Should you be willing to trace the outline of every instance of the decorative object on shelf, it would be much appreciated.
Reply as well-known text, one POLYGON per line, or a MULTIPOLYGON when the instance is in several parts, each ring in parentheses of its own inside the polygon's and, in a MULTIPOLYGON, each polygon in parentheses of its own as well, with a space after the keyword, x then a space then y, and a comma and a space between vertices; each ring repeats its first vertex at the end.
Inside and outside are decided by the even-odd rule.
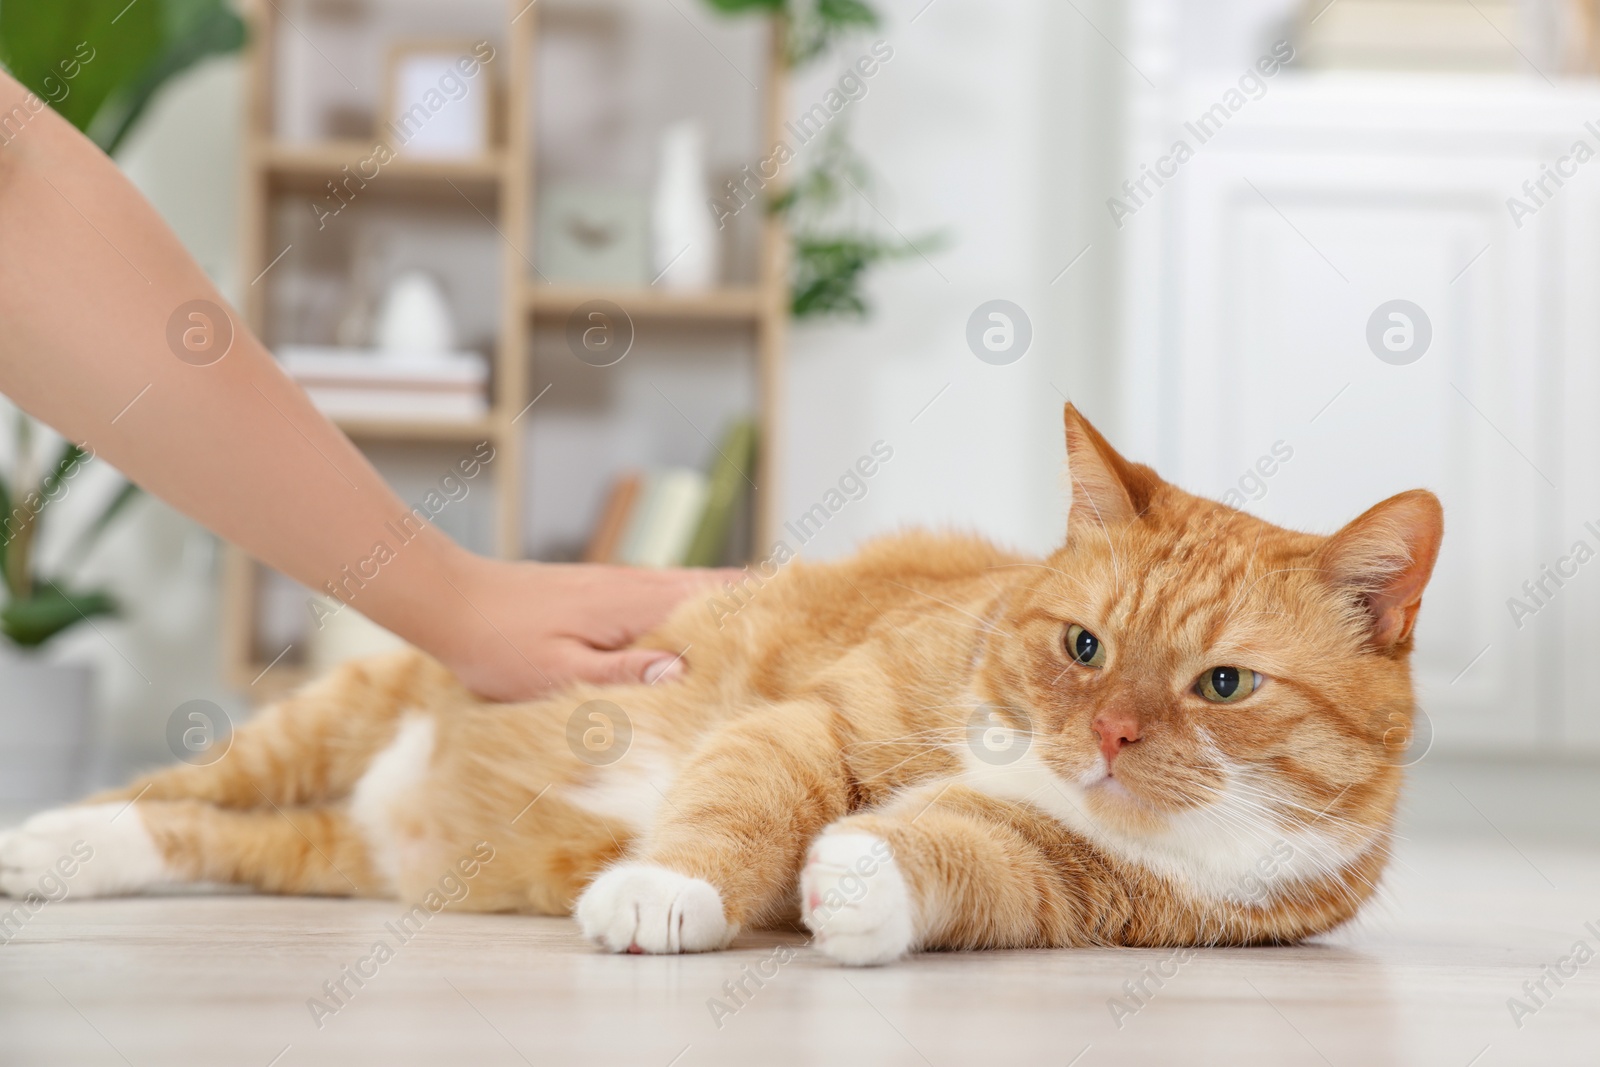
POLYGON ((677 121, 661 133, 657 179, 651 205, 653 283, 674 290, 696 290, 713 288, 718 280, 720 252, 716 226, 706 207, 710 199, 706 172, 704 131, 696 121, 677 121))
POLYGON ((649 283, 649 214, 644 196, 630 190, 598 187, 588 183, 552 182, 539 193, 538 226, 540 274, 554 284, 593 284, 618 287, 640 287, 649 283))
POLYGON ((440 283, 427 271, 409 270, 401 273, 389 284, 376 320, 374 341, 378 349, 387 356, 415 357, 447 353, 454 345, 455 327, 449 303, 440 283))
POLYGON ((306 391, 318 409, 332 418, 351 420, 410 420, 445 423, 478 421, 488 416, 488 364, 478 353, 441 350, 415 353, 286 344, 275 352, 282 366, 306 391))
MULTIPOLYGON (((943 235, 929 234, 914 240, 892 239, 856 221, 860 213, 848 210, 843 192, 853 184, 859 199, 867 195, 874 183, 869 165, 849 143, 846 119, 836 117, 848 98, 834 91, 840 102, 836 108, 821 105, 830 122, 822 136, 812 134, 800 140, 800 147, 816 154, 787 190, 769 200, 768 210, 783 217, 792 240, 791 313, 796 320, 830 317, 863 318, 871 311, 862 289, 866 273, 879 264, 926 255, 944 246, 943 235)), ((848 36, 880 25, 878 11, 862 0, 705 0, 724 14, 764 13, 777 19, 784 35, 786 63, 792 68, 812 63, 848 36)), ((894 53, 881 42, 871 50, 876 60, 887 61, 894 53)), ((873 69, 858 66, 846 73, 860 84, 855 72, 873 69)), ((791 149, 777 163, 797 154, 791 149)), ((717 205, 711 201, 713 217, 718 215, 717 205)))
POLYGON ((380 132, 399 155, 414 158, 445 159, 473 159, 488 155, 491 141, 491 91, 482 67, 494 58, 494 49, 485 42, 455 41, 429 41, 399 43, 390 50, 385 84, 384 127, 380 132))

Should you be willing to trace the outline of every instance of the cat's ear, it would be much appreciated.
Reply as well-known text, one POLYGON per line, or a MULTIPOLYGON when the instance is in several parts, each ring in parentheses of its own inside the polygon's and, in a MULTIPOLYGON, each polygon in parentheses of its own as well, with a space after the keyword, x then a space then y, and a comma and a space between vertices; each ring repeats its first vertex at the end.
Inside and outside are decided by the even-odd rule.
POLYGON ((1101 528, 1128 523, 1142 514, 1160 480, 1150 468, 1126 461, 1069 401, 1064 410, 1067 462, 1071 491, 1068 530, 1090 526, 1101 528))
POLYGON ((1376 505, 1331 537, 1319 550, 1321 566, 1335 584, 1358 599, 1368 616, 1368 646, 1379 651, 1391 651, 1410 640, 1424 589, 1433 571, 1443 533, 1443 510, 1436 496, 1425 490, 1413 490, 1396 495, 1376 505))

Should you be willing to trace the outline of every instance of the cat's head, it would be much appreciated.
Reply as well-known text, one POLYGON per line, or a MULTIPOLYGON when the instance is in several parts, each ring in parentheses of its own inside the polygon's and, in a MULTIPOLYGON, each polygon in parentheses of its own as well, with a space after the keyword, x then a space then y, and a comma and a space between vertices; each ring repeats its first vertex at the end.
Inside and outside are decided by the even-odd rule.
POLYGON ((982 669, 980 695, 1003 715, 1025 716, 1032 763, 1050 770, 1063 797, 1090 830, 1110 841, 1185 849, 1201 837, 1224 853, 1218 872, 1277 847, 1321 851, 1298 866, 1325 867, 1384 833, 1390 823, 1414 708, 1409 663, 1418 611, 1442 536, 1442 510, 1434 494, 1418 489, 1384 500, 1329 537, 1290 531, 1165 483, 1151 468, 1127 461, 1069 404, 1065 416, 1072 498, 1065 544, 1040 567, 1030 567, 1003 601, 982 669))

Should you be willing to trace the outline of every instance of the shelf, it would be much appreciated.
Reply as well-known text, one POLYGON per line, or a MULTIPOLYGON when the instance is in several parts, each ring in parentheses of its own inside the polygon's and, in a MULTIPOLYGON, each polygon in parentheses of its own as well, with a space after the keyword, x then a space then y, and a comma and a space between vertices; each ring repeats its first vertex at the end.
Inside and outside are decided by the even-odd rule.
MULTIPOLYGON (((357 241, 356 226, 406 225, 429 240, 436 222, 475 234, 485 255, 492 251, 501 283, 473 298, 494 304, 493 408, 477 420, 448 422, 389 417, 336 418, 340 429, 370 454, 405 451, 445 453, 488 439, 496 448, 492 488, 496 553, 514 559, 526 549, 523 525, 530 507, 522 492, 530 481, 523 424, 549 382, 530 383, 535 332, 563 327, 573 312, 589 300, 611 300, 646 330, 670 333, 705 328, 754 353, 756 401, 765 440, 780 441, 788 264, 781 229, 769 221, 760 227, 759 279, 695 294, 650 287, 582 284, 533 285, 528 263, 537 229, 537 150, 541 117, 534 92, 538 36, 545 6, 507 0, 496 44, 501 83, 494 91, 499 139, 482 158, 443 160, 398 156, 378 166, 377 135, 290 142, 276 134, 280 106, 287 101, 277 49, 290 35, 303 36, 277 0, 240 0, 251 20, 240 201, 242 277, 259 279, 266 270, 298 272, 309 285, 357 241), (307 223, 320 232, 327 213, 341 214, 335 191, 358 215, 341 219, 335 246, 311 261, 297 243, 294 258, 276 266, 307 223)), ((232 548, 225 555, 222 642, 227 675, 252 705, 277 698, 310 679, 308 637, 296 638, 294 651, 272 663, 280 648, 263 648, 258 564, 232 548)), ((783 133, 787 49, 779 20, 770 20, 756 144, 775 144, 783 133)), ((760 449, 754 541, 772 542, 779 463, 775 446, 760 449)), ((257 335, 278 334, 268 284, 257 284, 243 291, 240 310, 257 335)), ((378 44, 413 19, 364 18, 378 44)), ((335 101, 314 91, 301 103, 321 106, 335 101)))
POLYGON ((386 180, 410 185, 435 184, 448 189, 449 182, 482 190, 496 190, 504 173, 504 157, 498 152, 475 159, 438 159, 397 157, 380 166, 373 160, 374 142, 358 140, 342 140, 309 144, 293 144, 275 141, 264 141, 256 147, 256 158, 263 169, 286 184, 311 188, 323 188, 326 181, 339 174, 345 166, 372 186, 382 189, 386 180))
POLYGON ((340 429, 354 440, 406 441, 411 440, 462 442, 497 439, 500 426, 491 418, 467 422, 436 421, 413 419, 356 419, 343 418, 335 420, 340 429))
POLYGON ((640 289, 540 284, 528 286, 526 300, 531 313, 537 316, 556 316, 569 314, 584 303, 595 300, 605 300, 620 306, 630 317, 641 318, 744 322, 755 322, 762 312, 761 292, 753 287, 728 288, 698 292, 687 292, 646 288, 640 289))

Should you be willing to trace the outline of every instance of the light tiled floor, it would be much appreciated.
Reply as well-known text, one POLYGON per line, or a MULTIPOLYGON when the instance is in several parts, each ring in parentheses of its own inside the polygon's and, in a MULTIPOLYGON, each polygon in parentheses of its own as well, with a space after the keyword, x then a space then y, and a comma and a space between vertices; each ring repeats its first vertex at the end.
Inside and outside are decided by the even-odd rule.
POLYGON ((0 1064, 244 1065, 459 1064, 751 1064, 1197 1064, 1472 1065, 1600 1063, 1600 957, 1588 964, 1517 1025, 1506 1002, 1580 940, 1600 952, 1600 884, 1600 854, 1491 839, 1406 843, 1381 900, 1358 924, 1314 945, 1288 949, 1201 951, 1118 1023, 1109 1003, 1133 1007, 1123 987, 1170 953, 1118 950, 929 955, 890 968, 844 971, 803 947, 729 1015, 709 1002, 738 1005, 724 990, 796 934, 752 934, 729 953, 677 958, 611 957, 589 950, 566 920, 439 915, 404 946, 318 1027, 306 1002, 373 946, 403 909, 396 903, 230 897, 67 902, 46 906, 0 952, 0 1064))

